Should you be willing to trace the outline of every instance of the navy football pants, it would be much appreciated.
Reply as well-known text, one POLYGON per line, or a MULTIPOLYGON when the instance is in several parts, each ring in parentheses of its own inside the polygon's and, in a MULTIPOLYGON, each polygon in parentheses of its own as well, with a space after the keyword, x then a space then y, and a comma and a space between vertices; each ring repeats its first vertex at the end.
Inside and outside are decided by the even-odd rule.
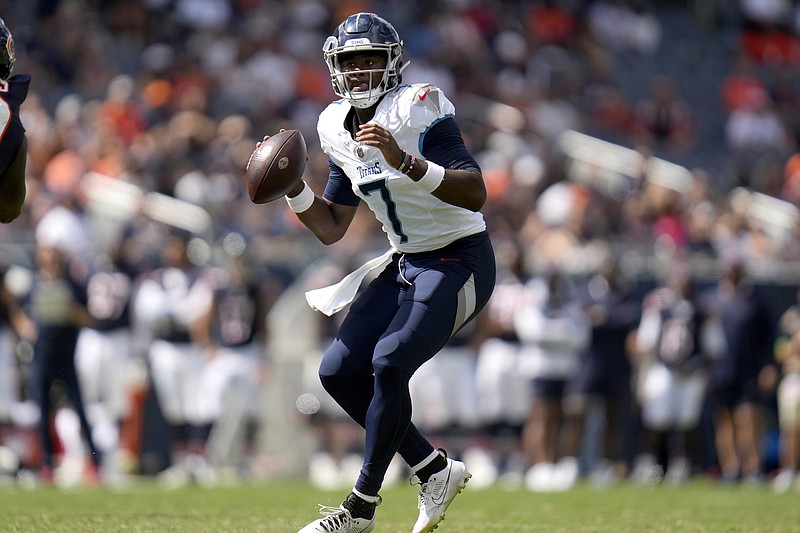
POLYGON ((408 382, 416 370, 445 346, 453 334, 485 306, 494 288, 496 275, 494 253, 487 233, 483 232, 457 241, 440 250, 410 254, 395 254, 392 261, 377 278, 369 284, 353 303, 336 337, 324 354, 319 373, 324 388, 351 417, 366 430, 364 463, 355 488, 366 495, 377 495, 394 454, 398 452, 408 465, 415 466, 432 454, 433 447, 411 422, 412 408, 408 382))

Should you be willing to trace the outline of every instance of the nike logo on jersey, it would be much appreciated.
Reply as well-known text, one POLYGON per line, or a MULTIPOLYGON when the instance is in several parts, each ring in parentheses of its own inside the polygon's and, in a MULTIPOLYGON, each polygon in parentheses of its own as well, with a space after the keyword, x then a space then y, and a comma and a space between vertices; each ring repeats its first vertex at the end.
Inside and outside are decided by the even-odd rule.
POLYGON ((425 100, 425 99, 430 91, 430 87, 429 87, 421 94, 417 96, 419 96, 419 100, 421 101, 425 100))

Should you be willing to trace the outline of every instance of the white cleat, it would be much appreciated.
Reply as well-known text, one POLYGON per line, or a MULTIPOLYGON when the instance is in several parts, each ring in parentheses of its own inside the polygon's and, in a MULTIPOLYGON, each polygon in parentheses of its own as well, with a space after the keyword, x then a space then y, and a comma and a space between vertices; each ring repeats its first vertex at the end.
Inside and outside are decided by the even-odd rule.
POLYGON ((370 519, 352 517, 350 511, 342 507, 330 507, 320 505, 320 512, 324 517, 309 524, 299 531, 299 533, 367 533, 372 531, 375 526, 375 522, 374 517, 370 519))
POLYGON ((445 512, 455 497, 465 488, 467 483, 472 476, 463 462, 447 459, 447 467, 431 476, 427 483, 421 484, 418 497, 419 516, 411 533, 428 533, 436 529, 445 516, 445 512))

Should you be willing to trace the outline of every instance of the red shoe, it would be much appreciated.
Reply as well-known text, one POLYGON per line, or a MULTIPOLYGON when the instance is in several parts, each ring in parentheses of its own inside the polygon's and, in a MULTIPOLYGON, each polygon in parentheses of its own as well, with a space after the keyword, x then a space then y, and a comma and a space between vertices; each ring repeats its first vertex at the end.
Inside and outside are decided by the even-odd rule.
POLYGON ((39 479, 42 484, 47 485, 53 485, 54 479, 54 474, 52 466, 42 466, 39 470, 39 479))
POLYGON ((97 486, 101 484, 101 480, 98 468, 94 463, 90 463, 87 467, 85 471, 84 478, 84 484, 87 486, 97 486))

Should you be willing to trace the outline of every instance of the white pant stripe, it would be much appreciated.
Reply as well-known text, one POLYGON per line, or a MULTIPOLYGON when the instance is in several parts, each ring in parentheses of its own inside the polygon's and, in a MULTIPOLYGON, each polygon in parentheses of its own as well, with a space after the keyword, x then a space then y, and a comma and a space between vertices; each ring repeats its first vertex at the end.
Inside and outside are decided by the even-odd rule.
POLYGON ((467 320, 474 312, 476 308, 476 298, 474 274, 472 274, 458 293, 458 304, 456 316, 453 329, 451 332, 451 337, 462 327, 467 320))

